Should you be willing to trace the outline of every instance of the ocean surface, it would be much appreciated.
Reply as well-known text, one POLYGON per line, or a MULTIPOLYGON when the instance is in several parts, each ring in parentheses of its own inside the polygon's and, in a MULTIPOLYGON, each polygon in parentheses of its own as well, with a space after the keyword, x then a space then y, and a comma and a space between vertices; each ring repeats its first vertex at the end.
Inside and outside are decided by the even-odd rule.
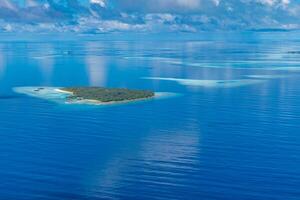
POLYGON ((250 32, 232 33, 207 33, 158 36, 130 35, 27 35, 0 34, 0 200, 97 200, 103 199, 212 200, 300 200, 300 32, 250 32), (13 88, 30 86, 49 87, 84 86, 98 86, 153 90, 157 92, 168 92, 178 94, 173 97, 120 105, 102 106, 66 105, 15 93, 13 88))

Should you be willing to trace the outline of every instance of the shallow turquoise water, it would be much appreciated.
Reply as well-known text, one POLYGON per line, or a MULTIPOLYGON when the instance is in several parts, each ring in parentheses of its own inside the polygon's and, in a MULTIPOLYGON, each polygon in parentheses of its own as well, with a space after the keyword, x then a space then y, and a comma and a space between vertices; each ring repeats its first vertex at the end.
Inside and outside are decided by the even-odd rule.
POLYGON ((295 200, 300 199, 300 134, 300 53, 300 42, 297 31, 287 33, 241 33, 186 35, 179 37, 136 37, 82 36, 61 37, 45 35, 25 37, 10 35, 0 35, 0 45, 0 199, 179 199, 206 199, 210 200, 245 199, 281 199, 295 200), (181 94, 176 97, 116 106, 98 107, 79 105, 66 105, 15 93, 12 88, 26 86, 91 86, 124 87, 136 89, 149 89, 159 92, 168 92, 181 94))

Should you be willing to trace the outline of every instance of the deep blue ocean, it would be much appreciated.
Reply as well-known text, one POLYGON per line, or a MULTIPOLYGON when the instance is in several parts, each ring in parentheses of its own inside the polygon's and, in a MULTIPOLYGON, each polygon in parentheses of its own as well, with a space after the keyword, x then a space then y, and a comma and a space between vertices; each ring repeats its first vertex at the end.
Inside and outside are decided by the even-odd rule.
POLYGON ((101 199, 214 200, 300 200, 300 32, 233 32, 228 33, 173 34, 162 36, 131 35, 125 36, 120 34, 104 35, 24 35, 0 34, 0 200, 96 200, 101 199), (120 105, 102 106, 66 105, 15 93, 12 88, 25 86, 51 86, 55 87, 76 86, 97 86, 153 90, 159 92, 169 92, 179 94, 173 97, 120 105))

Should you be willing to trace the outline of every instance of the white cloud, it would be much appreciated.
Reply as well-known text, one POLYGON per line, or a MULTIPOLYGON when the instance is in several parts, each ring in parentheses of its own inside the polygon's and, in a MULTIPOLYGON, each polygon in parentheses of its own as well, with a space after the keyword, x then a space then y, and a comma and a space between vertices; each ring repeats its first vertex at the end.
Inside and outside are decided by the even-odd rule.
POLYGON ((296 29, 300 28, 300 6, 297 0, 121 0, 85 0, 91 4, 80 4, 78 0, 68 0, 76 3, 69 5, 75 5, 69 7, 64 4, 66 1, 53 0, 51 4, 49 0, 26 0, 26 6, 18 5, 12 0, 0 0, 0 31, 35 31, 40 32, 45 31, 52 31, 99 32, 122 31, 153 31, 157 32, 162 31, 187 31, 225 29, 252 29, 279 28, 296 29))
POLYGON ((176 17, 176 16, 171 14, 165 13, 160 13, 158 14, 148 14, 145 16, 145 20, 148 21, 155 21, 161 23, 170 23, 175 21, 176 17))
POLYGON ((215 6, 219 6, 219 5, 221 1, 222 0, 212 0, 215 5, 215 6))
POLYGON ((41 5, 35 0, 26 0, 26 6, 29 7, 33 7, 41 5))
POLYGON ((9 24, 6 25, 2 28, 6 31, 4 32, 11 32, 13 29, 11 25, 9 24))
POLYGON ((290 4, 290 0, 257 0, 257 2, 262 4, 264 5, 273 6, 278 5, 282 6, 286 6, 290 4))
POLYGON ((106 3, 105 0, 90 0, 90 3, 95 4, 97 4, 101 6, 102 7, 106 7, 106 3))
POLYGON ((201 4, 201 0, 175 0, 174 3, 181 7, 187 8, 190 9, 196 8, 200 6, 201 4))
POLYGON ((17 10, 17 8, 15 4, 13 3, 11 2, 13 1, 7 0, 1 0, 0 3, 0 9, 1 7, 6 8, 12 10, 17 10))
POLYGON ((290 0, 281 0, 281 3, 285 5, 286 5, 290 4, 290 0))
POLYGON ((257 0, 257 2, 263 4, 264 5, 273 6, 277 0, 257 0))

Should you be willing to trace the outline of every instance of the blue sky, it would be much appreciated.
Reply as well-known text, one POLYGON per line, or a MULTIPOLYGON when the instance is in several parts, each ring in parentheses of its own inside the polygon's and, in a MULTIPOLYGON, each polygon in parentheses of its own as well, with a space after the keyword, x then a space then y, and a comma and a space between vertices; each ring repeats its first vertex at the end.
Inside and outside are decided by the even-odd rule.
POLYGON ((50 31, 57 32, 90 32, 97 33, 121 31, 126 32, 197 32, 205 30, 242 30, 265 29, 299 29, 300 25, 300 0, 0 0, 0 30, 3 32, 46 32, 50 31))

